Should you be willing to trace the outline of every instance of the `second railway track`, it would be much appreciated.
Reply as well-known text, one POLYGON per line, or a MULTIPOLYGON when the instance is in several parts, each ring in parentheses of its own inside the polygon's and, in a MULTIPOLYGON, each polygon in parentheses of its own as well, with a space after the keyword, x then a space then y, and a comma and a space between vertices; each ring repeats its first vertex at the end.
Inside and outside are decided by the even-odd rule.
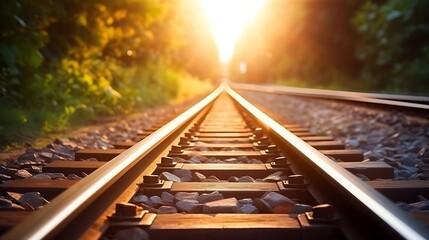
POLYGON ((257 109, 227 86, 222 85, 209 96, 178 117, 166 124, 142 134, 143 140, 135 143, 128 142, 117 144, 115 149, 102 150, 84 149, 76 154, 76 158, 97 158, 98 162, 51 162, 43 171, 70 173, 86 171, 92 173, 80 181, 46 181, 39 185, 25 181, 12 181, 0 185, 0 190, 17 192, 40 191, 52 195, 53 201, 43 208, 28 216, 1 237, 8 239, 39 239, 46 238, 69 239, 81 238, 90 239, 114 239, 138 234, 154 239, 364 239, 424 239, 428 237, 427 229, 381 194, 389 195, 389 190, 380 185, 364 183, 351 173, 364 174, 371 179, 392 178, 393 170, 387 165, 376 163, 362 163, 363 155, 356 150, 344 149, 344 145, 326 136, 315 136, 296 124, 279 124, 257 109), (342 159, 343 163, 335 163, 329 157, 342 159))

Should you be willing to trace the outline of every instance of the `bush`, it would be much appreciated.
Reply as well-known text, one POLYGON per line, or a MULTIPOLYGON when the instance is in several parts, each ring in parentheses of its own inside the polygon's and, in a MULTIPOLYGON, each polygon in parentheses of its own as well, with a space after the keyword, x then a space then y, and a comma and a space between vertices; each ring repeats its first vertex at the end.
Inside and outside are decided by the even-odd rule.
POLYGON ((81 123, 93 118, 120 113, 127 113, 139 107, 165 103, 179 94, 177 88, 183 79, 189 79, 189 74, 183 70, 199 70, 199 76, 207 76, 208 72, 201 71, 203 63, 185 61, 179 62, 174 56, 186 56, 186 49, 190 49, 191 43, 184 40, 187 36, 183 32, 177 22, 182 21, 175 11, 181 3, 157 0, 101 0, 89 1, 67 0, 58 1, 6 0, 0 2, 0 24, 2 31, 0 38, 0 129, 0 146, 45 133, 62 131, 75 122, 81 123))
POLYGON ((427 84, 427 77, 429 72, 426 66, 429 64, 429 44, 426 40, 429 36, 429 15, 426 14, 429 9, 429 2, 418 0, 403 1, 399 0, 389 0, 383 4, 378 4, 368 1, 362 5, 360 10, 354 18, 353 22, 359 34, 360 40, 357 51, 357 55, 363 64, 363 69, 361 73, 362 79, 372 86, 373 90, 384 91, 403 92, 420 93, 429 92, 429 84, 427 84))

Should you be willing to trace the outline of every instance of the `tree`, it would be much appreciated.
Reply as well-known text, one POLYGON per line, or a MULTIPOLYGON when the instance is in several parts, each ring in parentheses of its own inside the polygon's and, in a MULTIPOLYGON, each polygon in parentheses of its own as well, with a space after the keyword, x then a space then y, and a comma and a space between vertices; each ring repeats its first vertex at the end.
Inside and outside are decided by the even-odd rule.
POLYGON ((429 16, 426 14, 429 9, 429 2, 416 0, 405 1, 395 0, 389 0, 384 3, 376 3, 369 1, 362 5, 360 10, 353 20, 353 22, 359 34, 359 40, 357 55, 363 64, 362 79, 372 86, 376 90, 380 91, 411 92, 418 93, 429 92, 429 86, 428 81, 429 69, 426 67, 429 63, 429 44, 426 39, 429 37, 429 16))
POLYGON ((204 79, 213 76, 216 66, 212 61, 216 58, 214 45, 207 40, 208 34, 195 34, 199 32, 189 19, 184 20, 180 12, 181 4, 189 0, 172 1, 154 0, 95 0, 91 1, 69 0, 54 1, 50 0, 5 0, 0 2, 0 25, 2 29, 0 41, 0 118, 0 130, 3 134, 0 138, 0 146, 5 142, 35 133, 62 130, 72 121, 79 121, 102 115, 126 112, 136 107, 165 102, 176 95, 179 82, 191 79, 193 74, 204 79), (206 54, 198 54, 194 46, 204 46, 206 54))

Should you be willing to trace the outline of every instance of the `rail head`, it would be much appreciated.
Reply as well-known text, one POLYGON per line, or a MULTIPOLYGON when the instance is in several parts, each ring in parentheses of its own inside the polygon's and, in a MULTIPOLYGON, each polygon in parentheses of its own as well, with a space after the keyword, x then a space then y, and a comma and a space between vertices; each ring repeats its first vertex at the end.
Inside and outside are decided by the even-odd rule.
POLYGON ((164 139, 168 137, 174 130, 178 129, 188 121, 194 117, 217 98, 225 90, 225 85, 220 85, 216 90, 192 107, 152 134, 125 151, 68 189, 58 196, 46 206, 34 213, 25 220, 3 235, 1 239, 51 239, 81 213, 116 181, 120 178, 144 156, 147 154, 164 139))
POLYGON ((335 185, 340 187, 346 191, 348 191, 348 195, 353 197, 354 200, 368 207, 372 216, 384 225, 390 227, 391 231, 395 233, 398 237, 406 239, 426 239, 429 235, 428 230, 415 220, 410 217, 407 213, 400 209, 388 199, 375 190, 324 155, 293 134, 243 98, 231 88, 227 88, 226 92, 248 112, 274 134, 277 138, 286 143, 296 152, 310 164, 312 168, 318 169, 323 173, 325 178, 329 178, 335 185))

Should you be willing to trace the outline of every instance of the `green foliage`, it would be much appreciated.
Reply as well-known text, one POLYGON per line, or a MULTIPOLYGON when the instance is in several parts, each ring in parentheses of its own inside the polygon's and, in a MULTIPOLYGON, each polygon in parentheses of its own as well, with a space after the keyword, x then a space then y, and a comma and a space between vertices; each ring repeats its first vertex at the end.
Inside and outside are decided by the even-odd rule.
POLYGON ((94 117, 129 112, 137 107, 164 103, 178 95, 176 88, 183 79, 189 79, 187 71, 198 76, 209 77, 214 75, 210 69, 200 71, 202 66, 217 56, 191 64, 185 53, 193 44, 185 40, 187 32, 191 32, 190 25, 184 25, 182 16, 177 13, 182 3, 188 0, 173 1, 151 0, 97 0, 91 1, 69 0, 56 1, 50 0, 39 1, 31 0, 5 0, 0 2, 0 26, 2 30, 0 37, 0 129, 0 145, 42 133, 62 131, 74 122, 83 122, 94 117))
POLYGON ((21 91, 30 80, 29 79, 35 72, 38 67, 42 64, 43 57, 39 49, 47 42, 47 33, 43 30, 49 22, 49 19, 43 18, 44 11, 38 5, 28 1, 29 9, 22 7, 27 1, 22 3, 11 0, 0 1, 0 28, 2 29, 0 37, 0 97, 2 100, 19 104, 24 98, 21 91), (41 17, 36 16, 36 13, 41 15, 41 17), (23 17, 26 13, 29 16, 23 17))
POLYGON ((362 78, 377 90, 386 90, 398 92, 412 92, 416 93, 429 92, 428 76, 429 72, 427 67, 429 58, 429 44, 426 39, 429 37, 429 15, 426 14, 429 9, 429 2, 416 0, 405 1, 395 0, 389 0, 384 4, 377 4, 367 1, 361 8, 353 20, 360 37, 357 54, 358 58, 365 64, 362 73, 362 78))

